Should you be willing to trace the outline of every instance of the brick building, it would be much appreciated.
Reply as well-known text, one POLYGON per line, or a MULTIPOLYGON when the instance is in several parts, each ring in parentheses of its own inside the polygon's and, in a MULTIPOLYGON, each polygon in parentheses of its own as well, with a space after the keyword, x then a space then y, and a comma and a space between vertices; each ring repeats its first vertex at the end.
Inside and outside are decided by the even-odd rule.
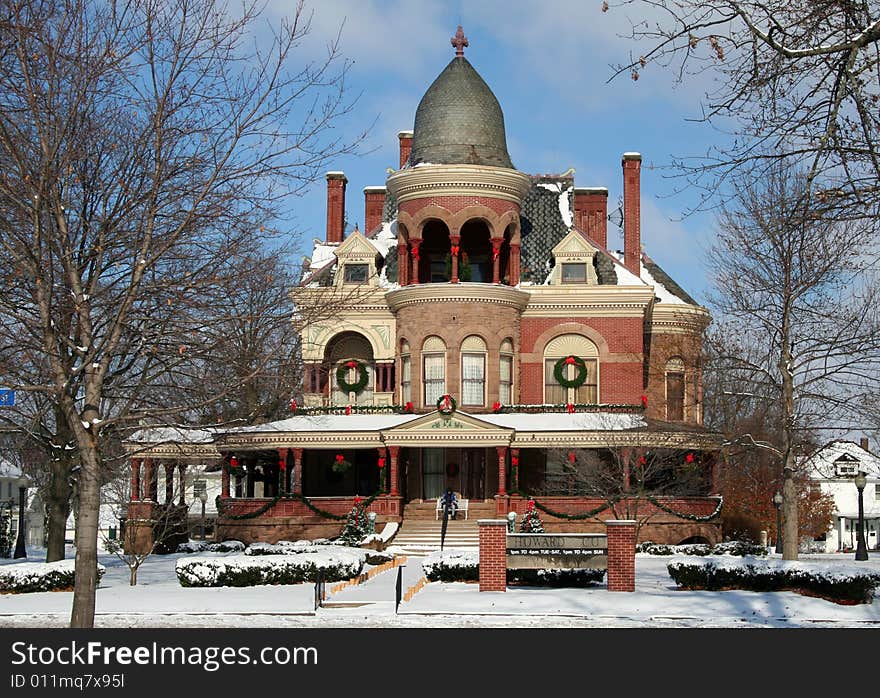
POLYGON ((226 463, 217 535, 245 540, 271 540, 338 533, 339 522, 326 516, 346 513, 354 496, 368 497, 380 520, 406 520, 408 506, 435 498, 449 486, 471 500, 490 504, 493 515, 525 510, 528 495, 536 498, 548 530, 603 530, 601 519, 635 517, 643 521, 640 538, 675 543, 688 539, 719 540, 717 436, 702 428, 701 337, 710 317, 641 248, 639 153, 622 154, 624 250, 607 249, 608 188, 576 186, 573 174, 532 176, 517 170, 508 155, 502 106, 464 54, 465 39, 460 31, 452 41, 457 53, 425 93, 416 112, 413 130, 399 133, 400 167, 388 175, 384 185, 364 188, 364 231, 344 232, 347 179, 343 172, 327 172, 327 238, 316 245, 295 295, 299 305, 333 308, 332 318, 310 325, 303 333, 304 384, 290 419, 216 434, 215 445, 226 463))

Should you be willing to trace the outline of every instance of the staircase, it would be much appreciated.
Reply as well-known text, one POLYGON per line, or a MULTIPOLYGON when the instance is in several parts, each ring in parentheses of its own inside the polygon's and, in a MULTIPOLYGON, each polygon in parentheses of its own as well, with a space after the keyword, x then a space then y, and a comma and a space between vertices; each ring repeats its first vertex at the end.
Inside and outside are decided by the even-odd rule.
MULTIPOLYGON (((390 544, 405 554, 412 556, 426 555, 440 549, 442 520, 437 520, 435 516, 435 501, 423 503, 410 503, 405 506, 401 528, 390 544)), ((479 549, 478 519, 495 518, 495 502, 479 502, 470 500, 467 521, 461 513, 455 520, 448 520, 444 549, 456 548, 479 549)))

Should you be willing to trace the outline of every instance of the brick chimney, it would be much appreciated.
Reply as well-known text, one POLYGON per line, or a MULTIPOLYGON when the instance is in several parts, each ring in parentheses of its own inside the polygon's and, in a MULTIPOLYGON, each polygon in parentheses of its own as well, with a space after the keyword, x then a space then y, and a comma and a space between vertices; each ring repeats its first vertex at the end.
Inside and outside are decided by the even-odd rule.
POLYGON ((345 211, 345 192, 347 180, 344 173, 340 171, 326 172, 327 188, 327 226, 326 243, 341 243, 344 237, 345 211))
POLYGON ((382 222, 382 216, 386 194, 386 187, 382 186, 369 186, 364 188, 365 206, 364 229, 364 233, 368 234, 382 222))
POLYGON ((641 253, 640 230, 640 181, 641 153, 624 153, 622 158, 623 178, 624 266, 636 276, 640 276, 640 261, 641 253))
POLYGON ((860 441, 860 445, 863 450, 870 452, 869 449, 869 442, 867 437, 861 437, 860 441))
POLYGON ((413 131, 401 131, 398 133, 400 153, 400 168, 403 168, 409 158, 412 146, 413 136, 413 131))
POLYGON ((607 209, 608 189, 603 187, 575 187, 574 192, 574 222, 577 227, 584 232, 602 249, 607 249, 607 209))

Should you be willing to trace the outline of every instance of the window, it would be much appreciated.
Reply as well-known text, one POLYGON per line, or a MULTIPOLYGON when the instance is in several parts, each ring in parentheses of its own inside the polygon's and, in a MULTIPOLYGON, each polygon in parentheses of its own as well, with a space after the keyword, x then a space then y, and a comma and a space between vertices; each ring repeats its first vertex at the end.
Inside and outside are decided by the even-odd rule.
POLYGON ((441 396, 446 394, 445 371, 446 360, 445 343, 438 337, 430 337, 425 340, 422 350, 422 354, 424 397, 424 406, 433 407, 441 396))
POLYGON ((667 421, 683 421, 685 417, 685 367, 682 359, 675 357, 667 361, 665 371, 666 415, 667 421))
MULTIPOLYGON (((545 347, 544 392, 544 402, 552 404, 578 403, 595 405, 598 401, 598 349, 594 343, 580 335, 569 334, 555 338, 545 347), (556 364, 559 360, 569 356, 576 356, 584 361, 586 372, 583 383, 576 387, 565 387, 556 380, 555 373, 556 364)), ((563 376, 568 380, 572 380, 578 376, 579 369, 576 364, 563 365, 563 376)))
POLYGON ((402 405, 412 401, 411 380, 411 363, 410 348, 407 342, 401 343, 401 397, 402 405))
POLYGON ((485 386, 487 345, 481 337, 472 334, 464 339, 461 346, 461 399, 462 405, 479 406, 485 405, 485 386))
POLYGON ((367 282, 369 273, 369 264, 344 264, 344 282, 347 284, 361 284, 367 282))
POLYGON ((587 279, 587 274, 586 263, 562 263, 561 268, 561 281, 563 284, 586 283, 587 279))
POLYGON ((512 404, 514 400, 512 387, 513 379, 513 343, 508 339, 503 342, 501 346, 499 364, 499 401, 503 404, 512 404))

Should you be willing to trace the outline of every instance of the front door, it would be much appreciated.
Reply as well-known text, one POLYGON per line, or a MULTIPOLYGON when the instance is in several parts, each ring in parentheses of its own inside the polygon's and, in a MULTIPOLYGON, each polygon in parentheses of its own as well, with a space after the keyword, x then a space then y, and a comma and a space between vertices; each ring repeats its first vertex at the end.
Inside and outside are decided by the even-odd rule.
POLYGON ((427 500, 435 499, 443 494, 446 488, 446 464, 445 449, 439 448, 428 448, 423 450, 422 457, 424 499, 427 500))

